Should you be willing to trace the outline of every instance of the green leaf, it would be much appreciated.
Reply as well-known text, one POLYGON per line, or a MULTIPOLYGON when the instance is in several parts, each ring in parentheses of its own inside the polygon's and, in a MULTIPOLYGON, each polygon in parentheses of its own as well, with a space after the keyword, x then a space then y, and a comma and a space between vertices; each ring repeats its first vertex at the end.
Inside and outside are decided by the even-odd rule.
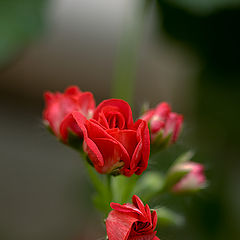
MULTIPOLYGON (((236 7, 240 5, 240 4, 239 0, 168 0, 168 2, 188 10, 189 11, 196 13, 208 13, 222 8, 231 7, 236 7)), ((158 1, 161 2, 161 0, 158 1)))

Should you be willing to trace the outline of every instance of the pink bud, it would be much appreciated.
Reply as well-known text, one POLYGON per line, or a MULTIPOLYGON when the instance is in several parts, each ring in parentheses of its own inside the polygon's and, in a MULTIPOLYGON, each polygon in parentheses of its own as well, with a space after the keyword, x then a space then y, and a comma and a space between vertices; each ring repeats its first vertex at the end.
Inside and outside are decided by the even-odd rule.
POLYGON ((193 162, 185 162, 179 164, 174 167, 174 171, 185 171, 183 170, 189 171, 183 178, 172 187, 172 191, 178 193, 183 192, 187 192, 196 191, 201 189, 205 187, 206 183, 206 178, 204 174, 204 166, 201 164, 193 162))
POLYGON ((175 143, 179 135, 181 128, 183 120, 183 116, 176 113, 171 112, 168 116, 168 118, 165 124, 164 135, 165 136, 169 136, 167 135, 171 134, 171 143, 175 143))
POLYGON ((146 112, 141 118, 149 123, 151 138, 152 143, 156 143, 156 142, 160 144, 164 142, 164 140, 165 140, 169 141, 166 143, 170 144, 175 143, 179 135, 181 128, 183 120, 183 116, 173 112, 171 112, 171 108, 168 103, 164 102, 162 102, 154 109, 152 109, 146 112))

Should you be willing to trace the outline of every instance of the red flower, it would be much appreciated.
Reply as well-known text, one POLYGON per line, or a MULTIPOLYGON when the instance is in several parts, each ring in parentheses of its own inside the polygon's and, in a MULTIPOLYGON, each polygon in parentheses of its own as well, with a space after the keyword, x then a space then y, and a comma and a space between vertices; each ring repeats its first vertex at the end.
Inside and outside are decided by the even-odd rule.
POLYGON ((148 205, 144 206, 141 200, 135 194, 132 198, 132 204, 129 203, 121 205, 117 203, 111 203, 110 205, 114 210, 110 212, 106 221, 106 226, 108 238, 110 240, 160 240, 156 235, 155 229, 157 224, 157 214, 155 210, 151 212, 148 205))
MULTIPOLYGON (((60 92, 55 93, 47 92, 44 95, 46 107, 43 113, 43 118, 45 122, 52 130, 57 137, 62 138, 60 134, 60 126, 66 116, 74 111, 77 111, 89 119, 93 114, 95 107, 95 102, 92 93, 88 92, 81 92, 78 87, 74 86, 70 86, 72 87, 67 88, 64 93, 58 93, 60 92)), ((72 130, 75 134, 81 135, 80 129, 75 125, 69 125, 68 128, 72 130)))
POLYGON ((177 139, 180 132, 183 120, 183 116, 179 114, 172 112, 170 106, 165 102, 163 102, 158 105, 155 109, 151 109, 146 112, 141 118, 141 119, 146 120, 149 124, 151 135, 151 140, 152 142, 161 143, 165 141, 163 140, 167 140, 167 143, 170 144, 175 143, 177 139))
MULTIPOLYGON (((147 168, 150 151, 150 142, 147 124, 144 120, 139 120, 134 123, 133 121, 131 109, 126 101, 115 99, 109 99, 111 100, 106 100, 99 104, 94 113, 93 118, 88 120, 82 117, 82 115, 77 112, 72 113, 72 116, 68 118, 76 123, 82 131, 84 136, 84 140, 83 147, 94 167, 100 173, 124 174, 126 176, 130 176, 134 173, 139 175, 147 168)), ((66 128, 63 126, 61 129, 62 136, 66 134, 66 128)))

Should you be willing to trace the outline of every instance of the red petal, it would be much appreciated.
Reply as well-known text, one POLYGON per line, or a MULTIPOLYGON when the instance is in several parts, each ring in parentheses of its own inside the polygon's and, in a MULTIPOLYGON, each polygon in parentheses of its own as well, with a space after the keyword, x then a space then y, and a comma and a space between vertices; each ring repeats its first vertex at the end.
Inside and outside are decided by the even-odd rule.
POLYGON ((101 153, 96 145, 88 136, 87 127, 86 129, 85 123, 86 123, 90 122, 88 120, 84 121, 81 114, 78 112, 73 112, 72 115, 75 120, 82 131, 83 133, 85 143, 87 147, 86 148, 87 152, 93 163, 95 165, 99 167, 104 166, 104 162, 103 157, 101 153))
POLYGON ((151 233, 147 234, 139 235, 132 236, 125 240, 156 240, 159 238, 156 238, 156 232, 151 233))
MULTIPOLYGON (((60 126, 60 133, 61 137, 64 142, 67 140, 68 136, 68 130, 71 130, 75 133, 82 138, 83 133, 82 132, 81 128, 78 125, 74 117, 73 117, 72 113, 70 113, 64 118, 60 126)), ((81 117, 83 122, 87 119, 80 113, 78 113, 79 115, 79 117, 81 117)))
POLYGON ((164 136, 166 136, 171 133, 172 133, 172 143, 176 142, 177 139, 180 132, 183 120, 183 116, 176 113, 170 113, 168 118, 166 122, 164 134, 164 136))
POLYGON ((138 175, 139 175, 147 168, 148 164, 149 157, 150 153, 150 139, 148 127, 146 121, 140 120, 139 120, 135 123, 135 127, 137 127, 138 125, 137 132, 137 136, 139 140, 138 141, 142 140, 142 147, 141 154, 142 152, 141 160, 138 164, 138 168, 136 172, 134 172, 138 175))
POLYGON ((138 221, 138 219, 133 216, 129 215, 128 214, 119 212, 119 211, 114 210, 110 212, 106 221, 106 225, 107 233, 109 240, 128 240, 128 237, 130 233, 132 226, 134 222, 138 221))
POLYGON ((124 162, 123 155, 124 155, 122 149, 122 148, 119 143, 110 138, 98 138, 94 139, 94 143, 95 143, 103 158, 104 163, 103 167, 102 165, 100 166, 96 165, 95 167, 98 172, 101 173, 110 173, 117 167, 119 167, 119 164, 117 164, 121 161, 124 162))
POLYGON ((152 117, 155 112, 155 109, 151 109, 149 110, 141 117, 139 118, 148 122, 152 117))
POLYGON ((99 104, 94 113, 94 114, 93 118, 97 120, 98 120, 99 114, 102 110, 104 107, 109 106, 107 107, 111 106, 116 108, 117 107, 119 112, 122 113, 125 119, 126 124, 127 128, 129 128, 133 126, 133 122, 132 113, 131 109, 128 103, 122 100, 118 99, 107 99, 109 100, 105 100, 99 104))
POLYGON ((113 129, 109 129, 111 130, 107 130, 107 132, 123 145, 128 153, 130 158, 131 158, 136 147, 137 143, 136 135, 136 131, 134 130, 125 130, 113 129))
POLYGON ((133 204, 146 216, 145 208, 143 202, 141 200, 137 195, 133 195, 132 200, 133 204))
POLYGON ((158 104, 158 106, 156 107, 154 115, 156 115, 160 117, 162 121, 165 121, 170 113, 171 112, 171 108, 169 104, 165 102, 161 102, 163 103, 158 104))
POLYGON ((152 223, 152 218, 150 209, 148 204, 146 204, 145 208, 146 216, 149 222, 152 223))
POLYGON ((95 101, 92 93, 88 92, 85 92, 80 95, 79 94, 78 101, 80 109, 80 110, 87 118, 91 118, 93 114, 93 112, 95 108, 95 101))
POLYGON ((53 99, 54 98, 54 94, 48 91, 49 92, 45 92, 44 95, 44 99, 46 103, 47 106, 53 99))
POLYGON ((120 142, 119 142, 106 132, 104 128, 103 128, 94 121, 90 120, 83 121, 80 112, 75 112, 72 114, 78 124, 84 135, 85 149, 90 159, 93 163, 97 171, 101 173, 106 173, 113 170, 115 164, 121 160, 122 161, 128 163, 129 161, 129 157, 127 152, 120 142))
MULTIPOLYGON (((48 104, 44 112, 44 119, 48 121, 51 127, 55 134, 55 135, 59 137, 59 128, 61 123, 67 114, 71 113, 72 111, 77 110, 77 107, 74 101, 70 98, 68 98, 65 96, 57 94, 50 96, 53 98, 50 100, 48 100, 48 104)), ((50 94, 45 95, 49 97, 46 98, 49 98, 50 94)))
POLYGON ((123 204, 123 205, 116 203, 110 203, 111 208, 117 211, 127 213, 128 213, 136 214, 132 216, 134 216, 139 220, 144 221, 146 220, 144 215, 145 214, 141 212, 138 208, 131 204, 123 204))
POLYGON ((152 214, 152 228, 155 229, 157 224, 157 215, 156 211, 153 211, 152 214))
POLYGON ((131 160, 130 167, 130 172, 131 170, 133 174, 134 173, 139 169, 139 164, 142 158, 142 138, 136 147, 133 155, 131 160))
POLYGON ((65 91, 64 93, 67 95, 77 95, 82 93, 80 89, 76 86, 69 86, 65 91))

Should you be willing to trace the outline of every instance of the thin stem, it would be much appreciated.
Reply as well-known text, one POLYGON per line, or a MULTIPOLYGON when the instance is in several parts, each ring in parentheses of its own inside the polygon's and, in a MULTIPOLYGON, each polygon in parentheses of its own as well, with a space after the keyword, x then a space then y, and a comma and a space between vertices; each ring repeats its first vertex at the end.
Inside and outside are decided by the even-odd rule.
POLYGON ((112 184, 112 176, 109 174, 105 176, 107 176, 107 186, 109 194, 109 201, 112 201, 113 197, 112 184))

